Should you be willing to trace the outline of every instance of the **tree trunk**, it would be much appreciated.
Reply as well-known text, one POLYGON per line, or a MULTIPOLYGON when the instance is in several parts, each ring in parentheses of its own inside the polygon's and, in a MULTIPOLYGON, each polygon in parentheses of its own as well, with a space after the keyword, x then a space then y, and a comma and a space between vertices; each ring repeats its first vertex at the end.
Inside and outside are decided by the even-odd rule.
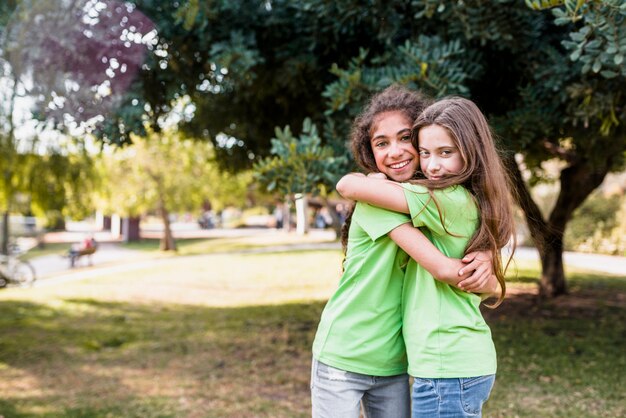
POLYGON ((9 213, 8 209, 3 212, 2 219, 2 237, 1 246, 0 250, 2 254, 6 255, 8 254, 9 234, 9 213))
POLYGON ((546 245, 540 253, 540 257, 542 266, 542 273, 540 281, 540 296, 545 297, 552 297, 568 293, 564 270, 563 259, 563 234, 552 234, 549 245, 546 245))
POLYGON ((160 249, 163 251, 175 251, 177 250, 175 241, 172 234, 170 222, 169 217, 169 213, 162 199, 159 204, 159 211, 163 222, 164 228, 164 232, 160 242, 160 249))
POLYGON ((3 185, 6 202, 6 209, 3 213, 2 236, 0 246, 1 254, 8 255, 9 251, 9 235, 10 231, 9 218, 11 206, 15 191, 13 190, 12 179, 14 175, 13 165, 16 160, 16 140, 14 134, 15 130, 14 113, 17 94, 17 87, 18 80, 14 72, 10 71, 9 77, 13 84, 11 88, 8 113, 5 118, 8 123, 8 131, 6 137, 7 143, 2 142, 2 146, 7 148, 7 150, 10 155, 5 163, 9 165, 4 167, 3 178, 3 185))
POLYGON ((307 234, 309 230, 308 213, 308 199, 305 193, 295 195, 296 215, 296 229, 298 234, 302 235, 307 234))
POLYGON ((530 234, 540 254, 542 271, 540 283, 540 295, 546 297, 555 297, 567 293, 567 287, 562 258, 564 246, 563 238, 567 223, 571 218, 574 212, 584 201, 602 182, 607 173, 610 166, 610 160, 603 166, 595 167, 588 161, 581 159, 574 160, 560 172, 560 191, 555 205, 547 221, 545 220, 533 199, 523 179, 522 174, 513 156, 509 156, 505 161, 510 174, 515 199, 524 212, 530 234))

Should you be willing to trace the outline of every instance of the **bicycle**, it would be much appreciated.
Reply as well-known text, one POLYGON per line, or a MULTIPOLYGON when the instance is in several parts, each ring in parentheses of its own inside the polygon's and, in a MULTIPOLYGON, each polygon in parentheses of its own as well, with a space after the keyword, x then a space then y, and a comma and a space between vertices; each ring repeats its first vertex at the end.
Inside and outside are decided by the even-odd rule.
POLYGON ((9 285, 24 286, 32 286, 36 279, 35 269, 28 261, 19 259, 23 253, 18 248, 14 247, 9 250, 9 255, 0 254, 0 288, 4 288, 9 285))

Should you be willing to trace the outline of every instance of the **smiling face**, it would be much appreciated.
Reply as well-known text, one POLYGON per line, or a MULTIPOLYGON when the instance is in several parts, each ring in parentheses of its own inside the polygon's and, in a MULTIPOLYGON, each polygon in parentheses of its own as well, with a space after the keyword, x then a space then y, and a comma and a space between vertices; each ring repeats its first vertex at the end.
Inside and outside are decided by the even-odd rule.
POLYGON ((411 127, 411 121, 401 111, 392 111, 379 114, 373 126, 370 144, 378 170, 392 180, 400 182, 406 181, 412 178, 419 165, 419 156, 417 150, 412 146, 410 133, 411 127))
POLYGON ((431 180, 437 180, 453 174, 457 174, 463 169, 464 163, 461 153, 456 144, 446 129, 438 125, 429 125, 420 129, 418 133, 418 138, 420 162, 420 166, 422 171, 427 178, 431 180))

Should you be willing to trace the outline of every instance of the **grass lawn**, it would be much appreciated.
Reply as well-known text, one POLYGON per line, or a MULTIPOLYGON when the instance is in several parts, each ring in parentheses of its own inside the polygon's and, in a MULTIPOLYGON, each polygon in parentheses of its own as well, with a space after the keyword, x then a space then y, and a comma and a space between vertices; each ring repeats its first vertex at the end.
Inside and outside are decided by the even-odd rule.
MULTIPOLYGON (((309 387, 310 348, 324 302, 334 290, 340 271, 340 251, 303 251, 285 253, 236 255, 219 254, 158 260, 143 270, 30 289, 9 289, 0 291, 0 417, 310 417, 309 387)), ((536 266, 522 265, 511 296, 498 310, 485 312, 492 329, 499 356, 498 378, 484 417, 625 417, 626 278, 571 271, 572 295, 540 304, 534 296, 536 266)))

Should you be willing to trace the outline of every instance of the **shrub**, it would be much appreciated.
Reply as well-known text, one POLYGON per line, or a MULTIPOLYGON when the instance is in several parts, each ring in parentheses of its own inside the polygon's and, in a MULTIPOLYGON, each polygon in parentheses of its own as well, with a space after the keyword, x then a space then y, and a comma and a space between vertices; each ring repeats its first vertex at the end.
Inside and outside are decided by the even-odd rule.
POLYGON ((568 224, 565 235, 565 246, 567 250, 586 252, 595 252, 611 254, 623 254, 625 250, 625 244, 624 232, 626 228, 626 200, 624 196, 615 195, 606 197, 597 192, 589 197, 574 213, 572 220, 568 224))

